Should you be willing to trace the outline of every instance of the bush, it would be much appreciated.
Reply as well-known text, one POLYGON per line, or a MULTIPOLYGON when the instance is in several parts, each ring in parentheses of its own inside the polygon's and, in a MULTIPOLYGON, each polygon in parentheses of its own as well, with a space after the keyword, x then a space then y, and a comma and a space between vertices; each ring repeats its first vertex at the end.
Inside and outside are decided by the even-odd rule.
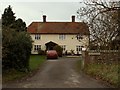
POLYGON ((67 52, 67 55, 72 55, 71 52, 67 52))
POLYGON ((75 55, 74 50, 69 50, 71 51, 71 55, 75 55))
POLYGON ((62 47, 61 47, 58 45, 54 46, 53 49, 57 51, 59 57, 62 57, 62 53, 63 51, 62 47))
POLYGON ((21 71, 28 71, 29 69, 29 60, 31 52, 32 45, 32 41, 30 35, 25 32, 19 32, 19 33, 13 30, 3 30, 3 34, 2 43, 3 41, 2 52, 3 52, 2 55, 2 65, 3 71, 9 70, 11 69, 15 69, 21 71))
POLYGON ((46 54, 44 50, 39 49, 38 52, 39 55, 45 55, 46 54))

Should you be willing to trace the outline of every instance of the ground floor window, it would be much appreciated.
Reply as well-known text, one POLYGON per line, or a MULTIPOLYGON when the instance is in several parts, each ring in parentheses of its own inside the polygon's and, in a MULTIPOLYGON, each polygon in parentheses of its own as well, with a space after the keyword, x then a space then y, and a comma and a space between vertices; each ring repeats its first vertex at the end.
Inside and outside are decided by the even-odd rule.
POLYGON ((77 45, 76 48, 77 53, 78 52, 82 51, 82 46, 77 45))
POLYGON ((40 48, 41 50, 41 45, 34 45, 34 50, 35 52, 39 50, 40 48))
POLYGON ((66 51, 66 45, 60 45, 63 49, 63 51, 66 51))

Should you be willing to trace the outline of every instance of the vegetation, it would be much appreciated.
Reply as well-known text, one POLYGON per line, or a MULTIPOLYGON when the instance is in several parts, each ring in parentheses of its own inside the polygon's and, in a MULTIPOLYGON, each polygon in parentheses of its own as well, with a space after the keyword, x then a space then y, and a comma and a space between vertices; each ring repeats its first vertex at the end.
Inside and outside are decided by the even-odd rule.
POLYGON ((98 80, 102 80, 103 81, 107 84, 114 87, 118 87, 119 85, 119 83, 118 74, 119 76, 118 72, 119 74, 118 70, 120 69, 119 67, 118 69, 119 65, 114 63, 115 64, 111 63, 113 64, 107 64, 103 63, 105 64, 97 63, 91 63, 84 66, 84 69, 83 66, 83 62, 84 61, 80 60, 76 62, 76 69, 78 72, 82 72, 81 71, 87 74, 88 75, 89 75, 94 78, 98 80))
POLYGON ((46 51, 39 49, 38 50, 38 54, 41 55, 45 55, 46 53, 46 51))
POLYGON ((107 64, 103 64, 91 63, 93 64, 89 64, 85 67, 84 71, 88 74, 96 78, 97 79, 101 79, 106 82, 116 87, 118 87, 118 65, 116 64, 110 64, 112 65, 107 64))
POLYGON ((53 49, 57 51, 59 57, 63 57, 62 56, 63 49, 58 45, 54 46, 53 49))
POLYGON ((35 70, 45 61, 46 57, 45 56, 35 55, 31 55, 30 58, 30 70, 33 71, 35 70))
POLYGON ((3 26, 2 31, 3 35, 2 36, 2 65, 3 73, 4 73, 8 72, 7 73, 12 69, 19 70, 19 71, 28 72, 29 70, 29 60, 31 52, 32 44, 32 40, 30 36, 26 31, 26 25, 22 20, 22 19, 15 20, 16 17, 15 17, 11 7, 10 5, 9 7, 5 9, 3 14, 2 15, 2 28, 3 26))
MULTIPOLYGON (((120 48, 120 18, 119 20, 120 14, 120 1, 116 1, 98 0, 84 0, 84 6, 79 8, 77 11, 78 17, 78 18, 84 22, 89 26, 90 34, 90 42, 89 49, 96 50, 119 50, 120 48)), ((117 64, 115 63, 108 64, 108 62, 110 62, 111 59, 109 58, 112 56, 107 56, 109 57, 105 60, 105 55, 103 58, 104 58, 103 61, 107 61, 106 63, 85 63, 85 66, 84 71, 92 76, 96 77, 96 79, 101 79, 117 87, 120 81, 118 81, 118 77, 120 69, 118 67, 118 62, 117 64)), ((87 61, 89 62, 88 58, 86 56, 87 61)), ((99 57, 102 58, 101 56, 99 57)), ((117 58, 116 56, 115 58, 117 58)))
POLYGON ((78 18, 80 18, 80 20, 82 20, 88 24, 90 32, 90 49, 116 49, 118 50, 120 46, 120 18, 119 20, 120 14, 120 1, 116 1, 115 3, 115 1, 99 0, 84 0, 84 3, 85 5, 77 10, 78 18))
POLYGON ((28 77, 28 75, 36 71, 41 65, 45 60, 45 56, 35 55, 31 55, 30 58, 30 63, 29 61, 30 69, 31 72, 21 72, 14 69, 8 70, 10 71, 6 73, 8 74, 4 73, 3 74, 2 80, 4 84, 5 83, 11 81, 18 80, 23 78, 28 77))
POLYGON ((2 15, 2 28, 4 28, 5 30, 9 30, 13 29, 18 32, 22 31, 26 31, 27 30, 26 25, 26 23, 20 18, 19 18, 16 20, 15 14, 12 10, 11 6, 9 5, 6 9, 5 7, 4 13, 2 15), (7 28, 12 28, 10 29, 6 29, 7 28))

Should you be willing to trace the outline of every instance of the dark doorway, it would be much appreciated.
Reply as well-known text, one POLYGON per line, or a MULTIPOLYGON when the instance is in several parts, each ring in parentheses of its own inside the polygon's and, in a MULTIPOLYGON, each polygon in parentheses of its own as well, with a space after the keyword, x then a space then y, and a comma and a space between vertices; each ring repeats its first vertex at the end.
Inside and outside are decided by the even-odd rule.
POLYGON ((53 50, 53 48, 56 44, 57 46, 57 44, 51 41, 45 44, 46 46, 46 50, 53 50))

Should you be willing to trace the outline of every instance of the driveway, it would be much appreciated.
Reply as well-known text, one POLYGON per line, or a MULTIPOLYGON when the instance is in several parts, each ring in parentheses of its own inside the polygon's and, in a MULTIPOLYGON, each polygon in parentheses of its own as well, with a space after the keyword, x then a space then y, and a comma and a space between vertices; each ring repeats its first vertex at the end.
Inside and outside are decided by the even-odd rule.
POLYGON ((85 75, 81 73, 76 72, 75 67, 76 62, 81 59, 80 58, 80 57, 75 58, 77 57, 71 58, 73 57, 67 58, 68 57, 63 57, 56 60, 47 60, 44 64, 38 71, 35 75, 29 78, 25 81, 21 82, 13 83, 5 85, 3 85, 3 88, 106 88, 108 87, 102 84, 98 81, 85 75))

